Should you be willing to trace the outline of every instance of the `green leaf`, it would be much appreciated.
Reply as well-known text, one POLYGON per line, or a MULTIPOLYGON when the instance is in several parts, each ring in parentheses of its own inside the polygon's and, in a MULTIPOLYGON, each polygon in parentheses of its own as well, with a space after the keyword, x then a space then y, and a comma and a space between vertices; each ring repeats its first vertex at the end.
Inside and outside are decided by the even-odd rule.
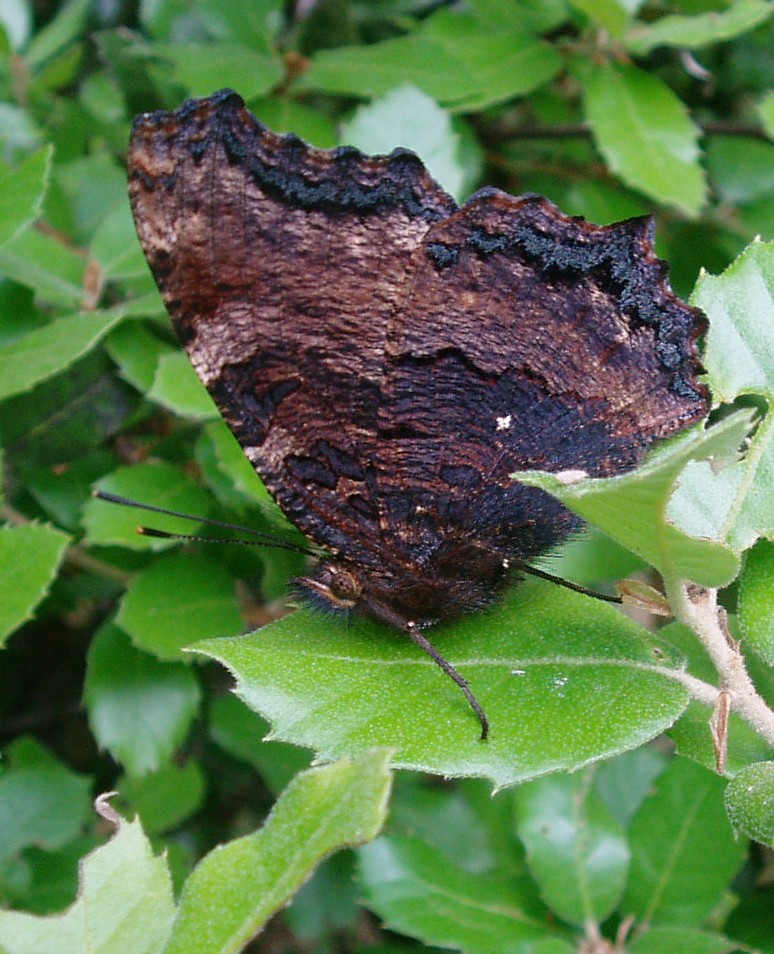
POLYGON ((689 117, 686 107, 658 77, 629 65, 611 64, 590 69, 584 83, 584 104, 586 119, 590 126, 596 143, 611 170, 627 184, 661 203, 674 206, 690 216, 696 216, 707 198, 705 179, 699 160, 698 131, 689 117))
POLYGON ((489 954, 523 953, 538 950, 535 943, 551 937, 548 914, 542 907, 528 879, 497 875, 474 874, 455 865, 435 848, 419 839, 406 836, 387 836, 358 851, 360 875, 367 906, 376 912, 389 929, 421 939, 426 944, 470 951, 485 951, 489 954))
POLYGON ((0 947, 5 954, 35 954, 54 951, 59 954, 117 954, 122 951, 137 954, 161 954, 170 931, 175 910, 170 876, 165 859, 155 856, 139 822, 124 822, 107 809, 106 814, 119 828, 110 841, 87 856, 82 863, 78 900, 63 914, 45 917, 10 911, 0 911, 0 947))
POLYGON ((748 948, 764 954, 771 954, 774 949, 774 906, 771 902, 771 885, 761 885, 745 891, 730 915, 725 926, 728 933, 738 941, 748 944, 748 948))
POLYGON ((234 757, 255 768, 273 793, 277 794, 285 788, 296 774, 309 767, 311 756, 308 751, 285 743, 264 740, 268 728, 267 723, 233 694, 215 698, 209 707, 210 733, 214 742, 234 757))
POLYGON ((762 99, 758 105, 758 112, 760 119, 769 138, 774 139, 774 91, 769 91, 762 99))
POLYGON ((7 37, 10 48, 17 52, 21 51, 27 42, 33 30, 33 14, 31 5, 23 0, 14 0, 14 2, 6 2, 0 10, 0 26, 7 37))
POLYGON ((770 398, 774 395, 774 242, 764 243, 754 240, 721 275, 715 276, 705 273, 699 277, 691 302, 707 313, 710 326, 706 338, 704 359, 713 393, 717 401, 731 403, 741 394, 755 393, 770 398))
POLYGON ((60 848, 78 835, 89 815, 91 779, 77 774, 59 762, 32 737, 19 737, 5 749, 4 771, 0 779, 0 860, 5 861, 24 848, 34 845, 50 850, 60 848))
POLYGON ((631 16, 628 5, 617 0, 571 0, 571 5, 584 13, 615 38, 620 38, 631 16))
POLYGON ((594 784, 595 790, 621 826, 628 828, 634 815, 649 792, 654 779, 663 771, 667 763, 666 758, 653 747, 646 746, 618 756, 599 765, 596 772, 594 784))
POLYGON ((634 938, 626 947, 627 954, 688 954, 723 954, 741 949, 740 945, 719 934, 688 928, 674 927, 652 929, 634 938))
POLYGON ((184 653, 183 648, 198 640, 214 636, 229 636, 240 632, 245 628, 236 598, 234 577, 223 564, 194 555, 174 552, 161 557, 134 578, 123 598, 115 623, 131 636, 134 645, 164 660, 192 660, 190 654, 184 653))
POLYGON ((204 773, 197 762, 189 759, 183 767, 173 764, 166 765, 158 771, 139 778, 124 777, 119 784, 120 793, 139 815, 145 831, 153 835, 162 833, 178 826, 188 817, 200 809, 204 800, 206 785, 204 773))
POLYGON ((82 256, 62 242, 36 229, 28 229, 0 248, 0 273, 4 276, 29 287, 35 292, 36 300, 69 308, 81 308, 85 295, 83 281, 86 262, 82 256))
POLYGON ((70 2, 62 4, 57 10, 56 16, 47 23, 45 27, 35 34, 26 51, 25 58, 28 68, 36 69, 67 45, 75 41, 83 32, 85 21, 91 7, 91 0, 70 0, 70 2))
POLYGON ((635 817, 630 832, 632 856, 629 878, 621 909, 635 915, 638 921, 658 926, 671 925, 686 927, 700 926, 720 901, 730 879, 741 865, 745 855, 745 842, 735 840, 723 806, 725 783, 723 779, 686 759, 676 758, 654 783, 654 790, 635 817))
POLYGON ((518 27, 523 30, 538 33, 547 33, 558 27, 568 19, 569 13, 566 0, 518 0, 514 3, 504 3, 500 0, 468 0, 466 6, 473 10, 482 23, 496 29, 507 27, 512 28, 518 27))
POLYGON ((158 56, 172 64, 174 77, 192 97, 210 95, 214 90, 229 86, 237 88, 246 100, 267 93, 283 79, 283 71, 280 61, 241 44, 229 42, 212 42, 205 45, 192 43, 177 45, 156 45, 154 51, 158 56))
POLYGON ((473 88, 466 96, 460 92, 453 103, 448 102, 449 93, 439 98, 459 111, 479 110, 526 94, 541 87, 554 77, 562 66, 561 58, 553 47, 541 41, 526 28, 522 21, 518 27, 509 29, 500 28, 492 29, 465 13, 441 10, 426 20, 423 26, 422 35, 428 46, 428 54, 442 66, 457 61, 473 82, 473 88))
POLYGON ((774 144, 742 137, 716 136, 709 141, 707 148, 707 165, 715 190, 722 201, 732 204, 742 204, 768 198, 774 191, 774 144))
POLYGON ((692 429, 650 455, 642 465, 634 471, 613 478, 585 479, 567 485, 557 475, 538 472, 522 472, 514 476, 524 484, 541 487, 589 522, 657 568, 662 575, 671 579, 689 579, 707 586, 722 586, 734 579, 738 571, 739 559, 729 548, 718 542, 690 536, 667 520, 667 510, 675 484, 689 461, 706 458, 725 458, 741 444, 749 427, 750 416, 746 411, 727 418, 705 431, 692 429))
POLYGON ((415 773, 401 773, 397 778, 390 813, 390 833, 406 834, 419 838, 445 856, 449 864, 473 873, 491 871, 496 868, 518 875, 528 874, 526 864, 523 860, 523 850, 513 830, 511 797, 502 791, 493 798, 490 786, 480 780, 463 780, 452 786, 428 784, 424 777, 415 773))
POLYGON ((94 233, 89 249, 90 257, 100 265, 103 281, 121 281, 147 275, 148 267, 137 238, 128 201, 122 201, 115 206, 102 220, 94 233))
POLYGON ((774 846, 774 761, 762 761, 743 768, 730 780, 726 792, 726 807, 729 817, 734 828, 760 843, 770 847, 774 846))
POLYGON ((300 544, 306 542, 289 522, 266 488, 234 436, 223 420, 220 418, 204 425, 195 449, 196 459, 209 485, 220 501, 227 507, 243 511, 246 505, 257 506, 270 525, 269 530, 288 537, 297 536, 300 544))
POLYGON ((0 162, 0 246, 10 241, 18 235, 38 217, 48 185, 52 155, 52 150, 49 145, 27 157, 15 170, 0 162))
POLYGON ((39 383, 31 392, 14 396, 0 403, 0 422, 5 446, 20 472, 25 473, 36 468, 60 465, 76 459, 96 449, 120 430, 136 402, 136 396, 110 373, 109 362, 99 350, 95 349, 60 373, 39 383))
MULTIPOLYGON (((181 470, 169 464, 145 463, 129 467, 121 467, 96 483, 95 487, 102 491, 154 506, 195 515, 206 515, 211 502, 206 492, 189 481, 181 470)), ((107 546, 117 545, 138 550, 161 550, 178 545, 175 541, 143 536, 137 532, 139 510, 92 498, 83 507, 83 524, 89 544, 107 546)), ((145 522, 152 524, 154 528, 172 533, 196 533, 202 526, 195 521, 185 520, 154 513, 145 515, 145 522)))
POLYGON ((465 179, 465 172, 460 162, 459 149, 459 136, 453 131, 449 114, 438 106, 435 101, 410 84, 402 84, 380 99, 359 108, 342 129, 342 140, 357 147, 367 154, 386 154, 398 146, 412 149, 421 157, 433 177, 455 198, 460 199, 465 179))
POLYGON ((302 610, 248 636, 206 641, 193 648, 223 662, 237 677, 237 695, 272 722, 275 738, 314 748, 322 759, 356 755, 373 745, 396 746, 395 765, 451 776, 478 775, 504 785, 557 769, 570 769, 644 743, 674 721, 688 700, 671 667, 680 665, 667 646, 655 645, 648 634, 609 606, 535 580, 518 586, 502 605, 488 612, 444 627, 432 634, 434 646, 468 678, 493 727, 487 744, 479 740, 479 726, 458 688, 409 639, 365 619, 347 624, 302 610))
POLYGON ((149 398, 167 407, 178 415, 196 420, 210 420, 220 416, 215 405, 184 352, 176 350, 159 355, 153 384, 148 393, 149 398))
POLYGON ((709 12, 695 16, 666 15, 646 25, 641 22, 631 28, 626 37, 625 45, 634 55, 645 56, 656 47, 669 46, 685 49, 694 49, 728 40, 750 31, 770 18, 772 14, 772 5, 764 0, 736 0, 727 9, 709 12))
POLYGON ((418 32, 366 46, 352 46, 320 50, 313 55, 310 67, 295 88, 362 97, 382 96, 405 83, 412 84, 441 104, 467 112, 523 95, 548 82, 560 68, 562 62, 555 50, 522 30, 488 28, 469 15, 455 12, 441 11, 428 18, 418 32))
POLYGON ((63 371, 94 348, 108 332, 125 318, 128 310, 126 305, 121 305, 109 310, 63 317, 30 332, 21 338, 0 347, 0 400, 29 391, 38 383, 63 371))
MULTIPOLYGON (((57 169, 57 183, 66 193, 70 206, 77 238, 84 243, 94 240, 97 232, 104 224, 105 220, 119 208, 125 209, 127 204, 126 173, 105 150, 79 157, 64 166, 59 165, 57 169)), ((129 248, 136 248, 136 243, 133 239, 129 244, 129 248)))
POLYGON ((771 597, 774 592, 774 544, 768 541, 761 541, 748 552, 740 578, 737 611, 737 616, 745 647, 751 648, 756 655, 770 666, 774 665, 774 602, 771 597))
POLYGON ((254 0, 249 5, 239 0, 200 0, 195 7, 214 36, 247 44, 252 48, 268 52, 276 48, 276 40, 286 24, 284 7, 282 0, 254 0))
POLYGON ((116 760, 122 762, 129 774, 138 776, 157 771, 172 755, 185 736, 198 709, 200 690, 194 674, 183 664, 160 662, 153 657, 134 648, 129 639, 117 626, 108 623, 103 626, 93 640, 88 657, 84 696, 91 728, 100 747, 107 749, 116 760))
POLYGON ((176 352, 176 348, 156 335, 142 323, 125 323, 117 327, 110 333, 105 342, 105 349, 112 359, 118 366, 122 378, 143 393, 150 389, 155 377, 160 356, 176 352))
POLYGON ((522 784, 514 793, 515 814, 519 836, 526 847, 528 863, 545 902, 559 917, 578 927, 605 920, 614 910, 623 892, 629 861, 629 852, 625 831, 593 789, 593 773, 585 773, 554 775, 522 784))
POLYGON ((768 412, 760 422, 743 458, 735 464, 716 473, 708 464, 693 464, 685 470, 676 499, 683 504, 683 525, 704 535, 726 540, 739 551, 749 548, 759 535, 771 536, 774 532, 774 346, 774 243, 753 242, 720 276, 701 274, 690 302, 704 310, 710 321, 704 359, 715 401, 732 404, 739 395, 759 395, 768 401, 768 412), (685 519, 691 506, 694 515, 690 524, 685 519))
POLYGON ((48 525, 31 523, 19 526, 0 526, 0 578, 3 584, 3 598, 0 602, 0 647, 4 644, 6 637, 31 617, 35 607, 45 597, 63 558, 70 540, 68 536, 48 525))
POLYGON ((169 945, 164 954, 188 954, 192 951, 238 952, 274 912, 283 907, 324 857, 341 847, 359 845, 374 838, 384 822, 390 789, 389 754, 378 750, 363 755, 358 761, 338 763, 304 772, 293 781, 276 804, 261 830, 216 848, 201 861, 186 882, 169 945))

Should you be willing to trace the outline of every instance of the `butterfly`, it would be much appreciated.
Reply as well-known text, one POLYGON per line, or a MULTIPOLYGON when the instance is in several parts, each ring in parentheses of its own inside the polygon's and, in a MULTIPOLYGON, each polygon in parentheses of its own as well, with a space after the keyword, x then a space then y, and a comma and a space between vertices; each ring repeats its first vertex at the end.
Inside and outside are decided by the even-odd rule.
POLYGON ((457 682, 479 718, 485 739, 489 724, 467 681, 427 640, 426 627, 491 605, 529 561, 555 547, 579 527, 578 520, 545 492, 516 483, 509 475, 518 470, 581 470, 593 476, 615 475, 634 467, 651 444, 702 418, 709 408, 696 343, 706 326, 702 313, 680 301, 668 287, 665 264, 654 255, 652 220, 640 217, 602 228, 563 214, 547 199, 482 188, 459 207, 408 149, 372 158, 351 147, 317 150, 293 135, 276 135, 251 115, 236 92, 224 90, 171 111, 142 114, 134 123, 128 159, 130 195, 138 236, 174 325, 193 365, 248 458, 285 514, 326 556, 293 586, 310 603, 341 613, 362 612, 409 636, 457 682))

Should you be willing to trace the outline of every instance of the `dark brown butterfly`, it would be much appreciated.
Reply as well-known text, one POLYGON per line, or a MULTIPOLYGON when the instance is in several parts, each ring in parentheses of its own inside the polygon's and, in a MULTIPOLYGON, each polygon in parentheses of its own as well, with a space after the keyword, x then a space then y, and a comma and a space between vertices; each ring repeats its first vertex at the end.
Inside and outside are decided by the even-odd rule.
POLYGON ((708 411, 707 391, 698 381, 697 338, 706 326, 702 315, 673 295, 652 245, 652 222, 644 217, 601 228, 564 215, 545 198, 482 189, 460 207, 432 179, 417 156, 403 149, 373 159, 350 147, 318 151, 292 135, 276 136, 248 113, 240 96, 226 89, 205 99, 187 101, 178 111, 146 114, 135 121, 129 156, 130 192, 139 238, 178 333, 197 371, 246 454, 289 519, 329 555, 295 587, 313 602, 341 611, 360 610, 409 635, 461 685, 486 734, 487 720, 464 679, 426 640, 424 627, 492 604, 524 563, 555 546, 579 525, 575 517, 542 491, 513 482, 513 471, 579 469, 600 477, 632 468, 651 444, 701 418, 708 411))

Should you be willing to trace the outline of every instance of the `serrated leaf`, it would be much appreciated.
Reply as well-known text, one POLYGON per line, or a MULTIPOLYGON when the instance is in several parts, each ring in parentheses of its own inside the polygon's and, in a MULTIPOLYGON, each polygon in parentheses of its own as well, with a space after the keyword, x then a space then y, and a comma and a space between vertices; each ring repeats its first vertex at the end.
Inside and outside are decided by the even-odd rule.
POLYGON ((122 599, 116 622, 129 635, 136 646, 163 660, 191 660, 191 655, 183 652, 183 648, 198 640, 213 636, 230 636, 243 630, 244 626, 236 598, 235 579, 224 565, 192 554, 174 552, 162 556, 149 567, 135 576, 122 599))
POLYGON ((692 537, 667 520, 667 509, 675 484, 689 461, 704 458, 725 458, 741 444, 750 426, 750 414, 741 412, 704 431, 693 429, 655 452, 635 471, 612 478, 586 479, 568 485, 555 475, 537 472, 521 472, 515 475, 519 481, 530 486, 538 486, 550 493, 583 518, 644 559, 667 578, 692 580, 707 586, 721 586, 730 582, 738 573, 739 557, 720 542, 692 537))
POLYGON ((419 155, 436 181, 454 197, 460 200, 466 173, 459 160, 459 137, 453 130, 449 114, 438 106, 434 100, 412 85, 407 83, 396 88, 385 96, 359 108, 342 129, 342 141, 353 145, 368 154, 387 154, 397 146, 411 149, 419 155))
POLYGON ((646 25, 641 22, 631 28, 625 39, 625 45, 634 55, 643 56, 658 46, 670 46, 685 49, 693 49, 731 39, 751 30, 771 17, 773 10, 772 5, 764 0, 736 0, 728 8, 694 16, 672 15, 664 16, 646 25))
POLYGON ((555 49, 532 34, 522 20, 517 28, 491 30, 474 16, 459 12, 441 10, 424 22, 422 35, 429 47, 430 54, 442 68, 451 61, 458 60, 476 86, 468 95, 458 94, 451 103, 445 94, 439 101, 447 103, 457 111, 467 112, 481 109, 528 93, 547 83, 562 68, 561 58, 555 49))
POLYGON ((704 359, 713 393, 718 402, 732 403, 738 396, 751 394, 763 396, 769 404, 769 411, 760 422, 742 460, 716 473, 706 464, 693 464, 684 473, 676 499, 683 502, 686 516, 689 504, 694 508, 692 521, 683 525, 727 542, 739 552, 752 545, 758 536, 774 537, 774 321, 774 243, 753 242, 720 276, 701 274, 690 302, 703 309, 710 319, 704 359))
POLYGON ((0 526, 0 576, 3 586, 3 598, 0 602, 0 647, 10 633, 32 617, 35 606, 45 597, 51 583, 55 577, 70 540, 67 535, 49 525, 31 523, 19 526, 0 526))
POLYGON ((661 203, 674 206, 690 216, 696 216, 707 198, 705 178, 699 162, 698 131, 689 116, 686 107, 658 77, 630 65, 610 64, 591 69, 584 81, 584 102, 585 114, 596 143, 611 170, 628 185, 641 191, 661 203))
POLYGON ((548 82, 561 66, 561 60, 554 49, 523 30, 489 29, 470 15, 441 11, 428 18, 418 32, 366 46, 352 46, 320 50, 313 55, 310 67, 297 84, 297 88, 358 96, 382 96, 407 81, 440 103, 458 110, 470 111, 525 94, 548 82))
POLYGON ((166 954, 188 954, 195 950, 237 953, 275 911, 284 906, 317 864, 326 856, 341 847, 359 845, 375 837, 384 821, 390 788, 389 753, 377 750, 364 754, 357 762, 341 762, 304 772, 292 782, 276 804, 261 830, 216 848, 200 862, 186 883, 166 954))
POLYGON ((511 954, 539 950, 536 944, 550 938, 549 917, 540 904, 533 887, 527 879, 472 873, 457 866, 434 847, 418 839, 405 836, 387 836, 358 851, 360 876, 367 906, 376 912, 390 929, 421 939, 425 944, 469 951, 485 951, 489 954, 511 954))
POLYGON ((84 694, 90 725, 97 742, 123 764, 129 774, 138 776, 157 771, 172 755, 185 736, 198 709, 200 690, 194 674, 182 664, 160 662, 152 656, 133 648, 129 638, 117 626, 108 623, 102 627, 92 642, 88 658, 84 694))
POLYGON ((680 663, 666 646, 653 644, 648 634, 609 606, 537 581, 521 584, 500 607, 432 632, 433 644, 467 677, 491 721, 490 741, 481 743, 478 724, 458 688, 410 640, 365 619, 343 624, 303 610, 248 636, 207 641, 192 648, 223 662, 237 677, 237 695, 272 722, 274 738, 310 747, 323 759, 357 755, 374 744, 396 747, 395 765, 450 776, 484 776, 503 786, 554 770, 570 769, 641 744, 675 720, 688 700, 670 668, 680 663))
POLYGON ((137 954, 162 954, 175 913, 171 881, 165 859, 155 856, 139 822, 126 822, 119 819, 117 832, 108 843, 92 852, 82 862, 78 900, 63 914, 45 917, 10 911, 0 911, 0 946, 5 954, 85 954, 117 954, 122 951, 137 954))
POLYGON ((725 798, 727 812, 734 828, 762 844, 770 847, 774 846, 774 762, 764 761, 747 766, 739 771, 729 782, 725 798))
POLYGON ((48 185, 52 155, 52 146, 47 146, 26 158, 15 170, 10 168, 0 162, 0 246, 12 240, 38 217, 48 185))
POLYGON ((629 851, 625 831, 592 787, 593 777, 584 773, 555 775, 523 784, 514 793, 515 816, 519 835, 527 850, 527 859, 544 901, 561 918, 579 928, 588 923, 604 921, 614 910, 623 892, 629 861, 629 851))
POLYGON ((742 863, 745 855, 745 842, 735 840, 723 806, 725 780, 686 759, 676 758, 654 782, 653 794, 645 801, 635 817, 630 830, 632 857, 628 885, 620 908, 635 915, 638 921, 654 925, 700 926, 720 901, 730 879, 742 863))
POLYGON ((5 749, 4 771, 0 779, 0 860, 5 861, 25 847, 35 845, 50 850, 59 848, 77 836, 85 822, 89 812, 91 779, 75 773, 59 762, 33 738, 23 736, 16 739, 5 749))
POLYGON ((740 578, 737 611, 737 617, 745 648, 751 649, 756 655, 770 666, 774 666, 774 601, 771 596, 774 592, 774 544, 768 541, 759 541, 753 549, 748 552, 740 578))

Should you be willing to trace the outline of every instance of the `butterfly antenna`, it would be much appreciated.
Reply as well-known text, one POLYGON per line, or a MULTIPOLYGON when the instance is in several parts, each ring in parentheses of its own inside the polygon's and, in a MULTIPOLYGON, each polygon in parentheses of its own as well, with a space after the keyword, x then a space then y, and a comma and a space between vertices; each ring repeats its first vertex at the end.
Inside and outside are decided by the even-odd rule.
POLYGON ((623 600, 621 596, 614 596, 598 592, 564 579, 558 576, 536 568, 527 564, 519 563, 517 568, 523 572, 571 590, 591 597, 603 601, 618 604, 622 604, 623 600))
POLYGON ((161 538, 205 542, 220 542, 262 545, 291 551, 314 557, 321 556, 318 551, 276 537, 238 524, 186 513, 145 503, 101 490, 95 489, 92 493, 93 497, 107 502, 204 524, 222 529, 233 530, 253 537, 252 541, 210 538, 193 535, 177 534, 145 527, 138 528, 138 532, 146 536, 161 538))

